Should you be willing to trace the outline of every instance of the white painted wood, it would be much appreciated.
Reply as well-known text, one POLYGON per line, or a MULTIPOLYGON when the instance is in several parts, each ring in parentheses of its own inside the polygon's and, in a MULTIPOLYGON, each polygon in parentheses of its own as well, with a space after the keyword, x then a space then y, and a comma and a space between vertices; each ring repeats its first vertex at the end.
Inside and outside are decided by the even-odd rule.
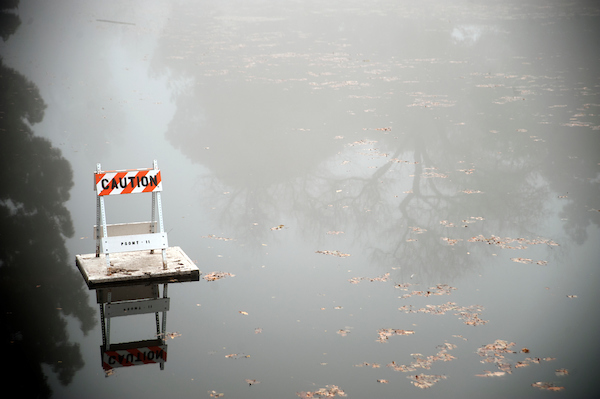
POLYGON ((164 249, 168 248, 168 244, 167 233, 155 233, 153 234, 144 234, 107 237, 103 237, 101 240, 102 252, 106 255, 110 253, 128 252, 137 251, 159 249, 164 249))
MULTIPOLYGON (((108 237, 121 236, 126 235, 149 234, 154 232, 153 228, 156 228, 156 222, 137 222, 133 223, 113 224, 106 225, 108 237)), ((94 237, 104 237, 103 228, 99 228, 96 224, 94 227, 94 237)))
POLYGON ((156 299, 149 299, 133 301, 113 302, 105 305, 105 316, 108 318, 123 316, 143 314, 169 311, 170 302, 170 298, 158 298, 156 299))

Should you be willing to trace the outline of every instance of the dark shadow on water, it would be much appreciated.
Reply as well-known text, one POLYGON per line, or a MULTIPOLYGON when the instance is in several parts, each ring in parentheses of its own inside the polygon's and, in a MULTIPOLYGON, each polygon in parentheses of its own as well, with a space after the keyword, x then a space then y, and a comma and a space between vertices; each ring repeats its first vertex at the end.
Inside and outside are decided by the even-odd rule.
MULTIPOLYGON (((2 373, 2 380, 14 388, 19 397, 50 397, 52 393, 42 366, 49 366, 62 384, 67 385, 84 364, 79 345, 70 341, 65 317, 69 316, 78 320, 85 335, 97 324, 94 311, 88 304, 88 296, 81 277, 70 261, 64 239, 73 235, 73 227, 70 214, 65 205, 73 184, 70 164, 48 140, 35 136, 30 126, 42 121, 46 105, 39 95, 38 88, 15 70, 8 67, 0 60, 0 159, 0 322, 2 334, 2 353, 10 362, 2 373)), ((19 2, 5 2, 0 17, 2 21, 2 37, 5 41, 20 24, 18 16, 10 12, 19 2)))

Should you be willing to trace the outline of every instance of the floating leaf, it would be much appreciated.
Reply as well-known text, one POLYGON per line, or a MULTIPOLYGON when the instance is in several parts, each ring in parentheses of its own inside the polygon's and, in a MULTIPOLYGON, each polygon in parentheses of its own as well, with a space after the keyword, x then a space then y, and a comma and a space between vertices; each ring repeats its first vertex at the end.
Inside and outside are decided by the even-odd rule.
POLYGON ((280 230, 284 228, 284 225, 279 225, 277 226, 273 227, 269 230, 280 230))
MULTIPOLYGON (((426 290, 416 290, 408 294, 404 294, 401 298, 408 298, 412 296, 423 296, 427 297, 433 295, 450 295, 451 291, 457 289, 454 287, 452 287, 446 284, 437 284, 436 286, 430 287, 426 290)), ((395 287, 400 288, 400 284, 395 287)))
POLYGON ((451 239, 447 237, 444 237, 440 238, 444 241, 445 241, 450 245, 454 245, 458 242, 463 240, 461 239, 451 239))
POLYGON ((518 257, 519 258, 511 258, 511 260, 515 262, 528 264, 535 263, 539 265, 545 265, 549 262, 540 260, 541 261, 535 261, 531 259, 518 257))
POLYGON ((158 334, 157 337, 161 338, 166 339, 168 338, 173 339, 177 337, 181 337, 179 336, 183 335, 177 332, 171 332, 173 333, 158 334))
POLYGON ((410 335, 414 334, 414 330, 405 330, 397 329, 386 328, 382 329, 379 329, 377 332, 379 337, 376 342, 386 343, 389 338, 390 337, 396 335, 410 335))
POLYGON ((217 271, 218 272, 212 272, 207 274, 203 276, 203 280, 204 279, 208 281, 213 281, 221 279, 227 277, 234 277, 235 275, 230 273, 217 271))
POLYGON ((476 374, 476 376, 481 377, 494 377, 503 376, 507 373, 501 371, 493 372, 485 370, 484 373, 485 374, 476 374))
POLYGON ((214 239, 216 240, 227 241, 231 241, 235 239, 223 237, 219 237, 214 235, 209 235, 207 236, 202 236, 202 238, 214 239))
POLYGON ((551 246, 558 246, 558 244, 553 241, 549 239, 543 238, 538 238, 533 240, 529 240, 524 238, 517 238, 515 239, 508 237, 501 238, 493 235, 488 238, 482 235, 480 235, 471 238, 467 241, 472 242, 486 242, 491 245, 495 245, 507 249, 525 249, 528 247, 522 244, 532 245, 545 244, 551 246), (514 242, 517 242, 521 245, 515 246, 507 245, 514 242))
POLYGON ((254 379, 245 379, 245 382, 249 384, 251 386, 255 384, 257 384, 261 382, 254 379))
POLYGON ((331 255, 339 257, 346 257, 350 256, 349 254, 341 253, 340 251, 336 251, 320 250, 315 252, 317 253, 331 255))
POLYGON ((357 367, 365 367, 380 368, 380 364, 376 363, 370 363, 364 362, 364 363, 356 365, 354 366, 357 367))
POLYGON ((225 358, 233 359, 250 358, 250 355, 246 355, 234 353, 232 354, 225 355, 225 358))
POLYGON ((355 277, 351 279, 349 279, 350 283, 355 284, 359 283, 362 280, 368 280, 372 282, 376 281, 383 282, 387 281, 389 279, 390 273, 385 273, 384 275, 377 277, 372 278, 360 277, 355 277))
POLYGON ((421 374, 417 375, 406 376, 411 379, 412 384, 419 388, 423 389, 428 388, 434 385, 442 379, 446 379, 447 377, 443 375, 432 375, 421 374))
POLYGON ((555 391, 559 391, 564 390, 564 387, 557 386, 552 383, 548 382, 537 382, 532 384, 531 385, 531 386, 544 390, 555 391))
POLYGON ((435 355, 425 357, 419 353, 411 354, 415 360, 408 365, 403 365, 399 364, 394 361, 387 365, 387 367, 390 367, 397 371, 405 372, 414 371, 420 368, 425 369, 430 369, 433 363, 439 361, 451 361, 456 358, 448 353, 448 351, 457 348, 455 344, 446 343, 437 347, 440 349, 435 355))
POLYGON ((409 227, 411 230, 411 231, 417 234, 423 234, 421 233, 428 231, 425 229, 417 227, 411 226, 409 227))
POLYGON ((470 194, 483 193, 482 191, 476 190, 472 190, 468 189, 466 190, 462 190, 461 192, 466 194, 470 194))
POLYGON ((338 334, 344 337, 350 332, 350 329, 346 328, 345 329, 341 329, 337 331, 337 335, 338 334))

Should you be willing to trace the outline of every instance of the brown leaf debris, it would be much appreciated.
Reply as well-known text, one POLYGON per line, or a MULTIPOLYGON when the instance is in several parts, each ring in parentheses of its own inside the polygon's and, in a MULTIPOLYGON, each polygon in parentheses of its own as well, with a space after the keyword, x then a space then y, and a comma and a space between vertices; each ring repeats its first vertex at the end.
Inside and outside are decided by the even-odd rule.
POLYGON ((202 277, 207 281, 214 281, 227 277, 234 277, 235 275, 230 273, 217 271, 218 272, 212 272, 205 275, 202 277))
POLYGON ((446 379, 447 377, 443 375, 432 375, 421 374, 417 375, 406 376, 411 379, 411 383, 417 387, 423 389, 428 388, 434 385, 442 379, 446 379))
POLYGON ((299 392, 295 393, 302 399, 319 398, 332 398, 336 396, 344 397, 348 395, 336 385, 327 385, 326 388, 320 388, 319 390, 310 392, 299 392))
POLYGON ((559 391, 564 390, 564 387, 554 385, 553 383, 547 382, 537 382, 532 384, 531 385, 531 386, 544 390, 555 391, 559 391))
POLYGON ((317 253, 331 255, 339 257, 346 257, 350 256, 349 254, 341 253, 341 252, 336 250, 334 251, 323 250, 319 250, 315 252, 317 253))
POLYGON ((414 334, 414 330, 406 330, 396 329, 386 328, 388 329, 383 328, 385 329, 381 329, 377 330, 379 338, 378 337, 377 342, 383 343, 387 342, 388 338, 394 335, 410 335, 414 334))

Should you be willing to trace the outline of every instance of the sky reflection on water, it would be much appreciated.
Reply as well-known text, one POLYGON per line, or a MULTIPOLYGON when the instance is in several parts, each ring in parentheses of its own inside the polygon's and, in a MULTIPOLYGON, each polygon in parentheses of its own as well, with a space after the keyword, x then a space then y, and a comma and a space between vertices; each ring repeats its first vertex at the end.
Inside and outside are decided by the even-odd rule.
MULTIPOLYGON (((4 82, 23 81, 13 92, 33 94, 47 106, 24 124, 60 163, 43 168, 52 183, 69 162, 74 186, 55 202, 55 214, 71 213, 61 229, 42 230, 65 254, 52 270, 70 267, 57 284, 80 278, 71 260, 76 254, 93 252, 94 201, 91 180, 97 161, 108 169, 147 167, 158 158, 164 181, 163 205, 169 242, 183 248, 204 273, 226 271, 235 278, 170 285, 169 327, 182 334, 170 342, 165 371, 149 366, 122 368, 109 378, 103 376, 99 358, 100 328, 88 319, 96 306, 93 291, 72 310, 66 310, 38 326, 66 322, 63 340, 83 359, 70 380, 57 379, 55 371, 61 367, 55 357, 38 359, 56 397, 78 397, 82 395, 208 397, 213 390, 227 397, 290 397, 336 384, 351 397, 481 397, 539 397, 550 394, 531 385, 542 380, 565 388, 553 395, 582 398, 593 386, 598 325, 594 304, 598 301, 599 150, 598 7, 586 2, 321 2, 165 2, 81 4, 64 1, 52 4, 20 1, 18 15, 22 24, 0 47, 4 65, 24 78, 3 73, 4 82), (502 370, 476 352, 497 339, 517 343, 507 357, 513 373, 487 378, 475 375, 502 370), (403 372, 393 368, 441 353, 455 357, 403 372), (408 377, 420 374, 445 376, 423 391, 408 377), (382 328, 415 331, 377 342, 382 328), (486 323, 468 326, 470 311, 486 323), (435 288, 440 283, 453 288, 440 294, 435 288), (569 376, 554 375, 561 367, 570 370, 569 376), (450 306, 444 315, 425 314, 450 306), (261 381, 249 387, 245 379, 261 381)), ((12 181, 0 198, 5 226, 18 225, 19 206, 41 195, 12 181)), ((137 196, 107 200, 109 223, 145 220, 150 215, 137 196)), ((42 262, 50 251, 37 252, 38 259, 17 263, 10 257, 19 249, 2 241, 2 274, 42 262)), ((35 169, 45 158, 26 146, 23 160, 7 145, 1 156, 35 169)), ((130 338, 154 322, 136 315, 113 326, 130 338)), ((3 129, 12 131, 30 111, 24 106, 14 116, 2 116, 3 129)), ((40 294, 10 291, 12 298, 42 300, 40 294)), ((8 347, 26 329, 15 323, 8 347)), ((83 285, 59 288, 83 296, 83 285)), ((5 177, 20 169, 12 162, 4 166, 5 177)), ((44 241, 26 232, 14 237, 30 237, 34 244, 44 241)), ((32 338, 24 337, 19 345, 30 348, 32 338)), ((3 237, 12 234, 12 228, 3 227, 3 237)))

